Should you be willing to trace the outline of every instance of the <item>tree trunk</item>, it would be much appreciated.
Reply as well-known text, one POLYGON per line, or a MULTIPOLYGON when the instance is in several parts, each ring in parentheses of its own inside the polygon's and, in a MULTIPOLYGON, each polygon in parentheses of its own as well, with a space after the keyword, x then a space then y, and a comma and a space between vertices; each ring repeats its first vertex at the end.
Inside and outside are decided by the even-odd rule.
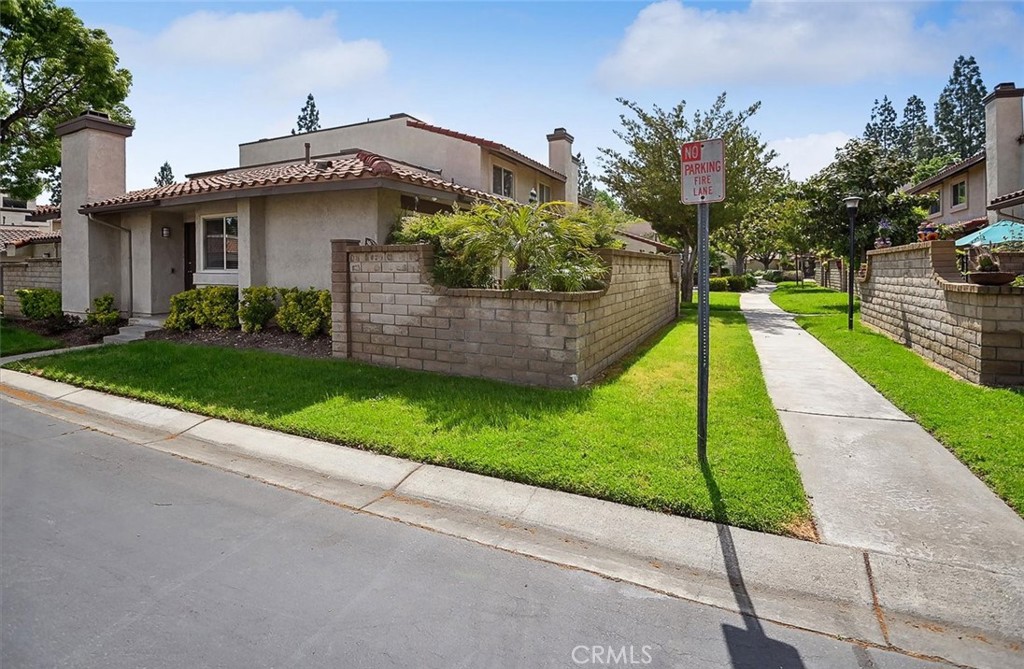
POLYGON ((735 263, 734 272, 735 275, 741 275, 745 273, 745 268, 746 254, 745 252, 741 254, 737 254, 734 258, 735 263))
POLYGON ((695 249, 688 247, 681 252, 682 259, 681 262, 681 291, 682 293, 681 298, 683 303, 692 303, 695 286, 694 279, 694 274, 696 262, 696 254, 695 249))

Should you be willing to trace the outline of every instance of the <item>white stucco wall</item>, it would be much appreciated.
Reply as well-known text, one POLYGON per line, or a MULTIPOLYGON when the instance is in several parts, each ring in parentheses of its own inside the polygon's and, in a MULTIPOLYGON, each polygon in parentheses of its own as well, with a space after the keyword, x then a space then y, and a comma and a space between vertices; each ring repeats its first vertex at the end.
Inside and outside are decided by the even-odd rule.
POLYGON ((381 231, 378 216, 378 192, 368 189, 310 194, 281 195, 266 197, 266 284, 271 286, 327 289, 331 287, 331 240, 341 238, 382 240, 388 231, 381 231))
POLYGON ((956 208, 952 207, 952 191, 954 185, 965 179, 965 174, 961 172, 942 181, 941 185, 934 190, 939 192, 941 200, 941 210, 928 218, 929 222, 937 224, 949 224, 979 218, 986 216, 986 166, 984 161, 969 168, 966 177, 968 184, 967 205, 956 208))
POLYGON ((479 189, 490 188, 482 181, 479 169, 481 150, 477 145, 445 135, 409 127, 405 116, 376 122, 336 128, 271 139, 239 146, 239 165, 243 167, 272 162, 303 159, 305 154, 304 143, 310 142, 312 155, 335 154, 342 150, 358 148, 429 169, 442 169, 441 176, 447 180, 453 178, 461 185, 479 189))
POLYGON ((90 221, 76 210, 82 205, 125 192, 125 137, 91 128, 87 128, 62 137, 61 163, 62 167, 62 240, 65 256, 62 265, 62 285, 63 307, 66 312, 82 315, 90 306, 93 297, 112 292, 120 305, 123 299, 122 288, 127 288, 127 267, 121 260, 126 256, 127 242, 123 234, 90 221))

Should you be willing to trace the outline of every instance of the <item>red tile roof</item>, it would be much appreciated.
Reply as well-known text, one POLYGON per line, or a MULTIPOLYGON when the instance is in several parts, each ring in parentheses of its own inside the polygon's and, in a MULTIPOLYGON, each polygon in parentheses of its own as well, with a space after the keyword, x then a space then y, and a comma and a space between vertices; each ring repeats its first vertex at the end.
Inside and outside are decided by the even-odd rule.
POLYGON ((30 214, 29 219, 38 221, 49 220, 60 217, 61 213, 61 209, 59 205, 47 204, 49 205, 40 205, 36 207, 34 211, 30 214))
POLYGON ((567 179, 565 175, 505 145, 493 141, 426 123, 415 119, 410 119, 406 121, 408 126, 451 137, 472 143, 512 157, 540 171, 563 180, 567 179))
POLYGON ((983 150, 962 161, 948 165, 931 177, 908 188, 906 192, 913 194, 921 192, 937 184, 941 183, 944 179, 967 169, 977 164, 985 161, 985 151, 983 150))
POLYGON ((196 176, 185 182, 135 191, 82 206, 80 210, 115 209, 133 205, 155 204, 181 197, 222 192, 239 192, 242 197, 247 189, 280 187, 299 184, 327 183, 365 179, 387 179, 466 196, 473 199, 494 200, 497 196, 447 181, 435 175, 414 170, 367 151, 335 159, 233 170, 196 176))
POLYGON ((990 205, 990 209, 998 208, 1000 206, 1010 206, 1011 201, 1022 200, 1022 202, 1012 202, 1015 204, 1020 204, 1024 203, 1024 189, 1023 189, 1005 194, 992 199, 990 205))
POLYGON ((12 245, 16 248, 35 243, 60 243, 62 234, 58 231, 53 231, 46 229, 23 227, 9 227, 5 226, 0 228, 0 242, 3 246, 12 245))

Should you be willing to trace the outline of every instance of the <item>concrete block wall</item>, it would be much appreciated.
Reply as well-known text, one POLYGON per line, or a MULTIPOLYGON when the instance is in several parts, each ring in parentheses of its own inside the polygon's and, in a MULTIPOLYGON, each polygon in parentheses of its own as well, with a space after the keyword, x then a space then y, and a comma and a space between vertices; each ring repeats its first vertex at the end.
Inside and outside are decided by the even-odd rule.
POLYGON ((333 354, 374 364, 501 380, 515 383, 553 387, 573 387, 591 379, 678 316, 679 277, 676 257, 620 251, 601 252, 609 268, 608 286, 605 290, 568 293, 448 288, 432 285, 433 250, 429 245, 358 246, 351 240, 332 241, 333 354))
POLYGON ((999 265, 1001 271, 1014 273, 1019 275, 1024 274, 1024 252, 1020 251, 1002 251, 994 254, 999 265))
POLYGON ((916 243, 892 248, 869 251, 866 275, 858 279, 861 291, 861 322, 909 347, 927 359, 966 380, 985 385, 1002 386, 1024 386, 1024 288, 978 286, 964 282, 956 267, 955 247, 952 239, 916 243))
POLYGON ((22 316, 19 299, 16 293, 17 289, 40 288, 48 288, 60 292, 62 279, 61 258, 29 258, 24 260, 0 263, 0 277, 4 298, 4 315, 11 317, 18 317, 22 316))

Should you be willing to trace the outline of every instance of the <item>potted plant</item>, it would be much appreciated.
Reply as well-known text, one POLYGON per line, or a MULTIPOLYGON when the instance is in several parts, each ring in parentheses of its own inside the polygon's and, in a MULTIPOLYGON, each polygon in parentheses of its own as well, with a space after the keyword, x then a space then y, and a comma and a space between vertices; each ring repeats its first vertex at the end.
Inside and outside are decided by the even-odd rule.
POLYGON ((969 282, 981 285, 999 286, 1011 283, 1016 278, 1013 273, 1000 271, 999 265, 993 256, 989 252, 984 252, 979 255, 975 262, 975 271, 968 272, 968 278, 969 282))
POLYGON ((890 220, 886 218, 882 218, 879 222, 879 235, 875 242, 875 248, 889 248, 892 244, 889 236, 892 225, 890 220))

